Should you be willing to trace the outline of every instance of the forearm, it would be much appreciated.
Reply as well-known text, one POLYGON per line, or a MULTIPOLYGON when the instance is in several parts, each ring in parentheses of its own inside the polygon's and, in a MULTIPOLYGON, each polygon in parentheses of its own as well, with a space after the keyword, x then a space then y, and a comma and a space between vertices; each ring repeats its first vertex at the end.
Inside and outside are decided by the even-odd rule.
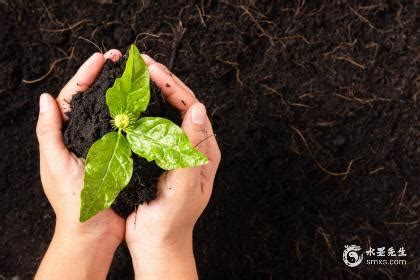
POLYGON ((89 233, 79 234, 72 234, 58 230, 55 231, 54 236, 37 272, 35 279, 106 279, 107 274, 115 251, 120 242, 116 238, 109 236, 105 236, 99 237, 89 233))
POLYGON ((192 279, 198 279, 195 261, 193 251, 192 236, 182 241, 176 242, 162 246, 152 246, 149 244, 129 244, 129 247, 132 258, 136 279, 148 280, 151 279, 183 279, 187 280, 192 279))

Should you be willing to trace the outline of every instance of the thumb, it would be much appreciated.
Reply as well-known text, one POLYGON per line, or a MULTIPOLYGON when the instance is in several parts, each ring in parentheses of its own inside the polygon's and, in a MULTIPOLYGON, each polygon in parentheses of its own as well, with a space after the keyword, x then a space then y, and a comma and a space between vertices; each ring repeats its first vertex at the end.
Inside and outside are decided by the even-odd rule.
POLYGON ((47 154, 53 150, 61 150, 66 147, 63 142, 63 135, 61 130, 62 126, 62 121, 61 114, 59 110, 55 99, 50 95, 45 93, 40 96, 39 107, 40 105, 38 120, 36 130, 41 155, 47 154))
MULTIPOLYGON (((162 204, 173 205, 172 202, 185 200, 185 192, 196 192, 199 184, 199 180, 201 169, 201 167, 193 167, 191 168, 184 168, 171 170, 161 176, 158 185, 158 193, 161 201, 168 199, 168 202, 162 204), (174 187, 178 187, 181 191, 173 191, 174 187), (174 196, 178 198, 174 200, 174 196)), ((190 106, 184 116, 181 128, 187 135, 191 144, 194 147, 204 154, 207 152, 207 141, 203 141, 206 136, 206 131, 208 120, 205 107, 203 104, 196 102, 190 106)), ((202 189, 198 188, 199 192, 202 189)))
POLYGON ((193 147, 197 148, 202 153, 206 154, 206 141, 203 141, 207 135, 207 117, 206 110, 205 106, 201 103, 197 102, 190 106, 184 117, 182 124, 182 128, 187 135, 193 147))

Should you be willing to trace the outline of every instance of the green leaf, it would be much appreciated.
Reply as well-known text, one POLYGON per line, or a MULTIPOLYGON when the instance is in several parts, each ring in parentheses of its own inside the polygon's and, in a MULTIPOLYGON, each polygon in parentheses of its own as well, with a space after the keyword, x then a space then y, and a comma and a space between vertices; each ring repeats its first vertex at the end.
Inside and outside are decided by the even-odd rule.
POLYGON ((115 132, 110 132, 94 143, 89 149, 85 164, 84 187, 81 194, 81 204, 80 221, 84 222, 97 213, 102 210, 109 207, 115 199, 120 191, 128 184, 131 178, 133 170, 133 161, 131 157, 131 150, 126 138, 121 133, 115 132))
POLYGON ((112 87, 107 90, 106 95, 106 103, 112 116, 122 113, 131 113, 136 119, 139 117, 140 113, 145 111, 148 105, 150 98, 150 83, 148 69, 136 46, 135 45, 131 45, 127 62, 126 61, 125 69, 121 77, 116 79, 112 87))
POLYGON ((163 169, 168 170, 179 168, 190 167, 206 164, 208 160, 204 154, 193 148, 187 136, 180 127, 167 119, 155 117, 146 117, 139 120, 130 128, 127 131, 127 139, 133 152, 149 161, 155 160, 157 165, 163 169))

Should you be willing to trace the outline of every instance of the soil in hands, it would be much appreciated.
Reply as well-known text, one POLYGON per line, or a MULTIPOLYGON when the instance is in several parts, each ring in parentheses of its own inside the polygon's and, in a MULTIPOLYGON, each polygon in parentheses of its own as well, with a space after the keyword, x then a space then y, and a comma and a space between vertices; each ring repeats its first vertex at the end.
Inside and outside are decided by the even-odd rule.
MULTIPOLYGON (((80 157, 86 158, 89 149, 93 143, 104 135, 112 130, 110 122, 111 118, 106 104, 105 95, 108 88, 112 87, 115 79, 121 76, 125 62, 123 57, 119 62, 114 64, 108 59, 102 72, 92 87, 85 92, 80 92, 73 96, 70 105, 71 110, 68 114, 70 120, 65 130, 64 137, 65 143, 71 151, 80 157)), ((154 162, 149 162, 133 153, 134 169, 132 178, 126 188, 121 192, 112 206, 115 211, 123 217, 127 217, 135 208, 139 204, 153 200, 157 195, 156 183, 163 170, 157 166, 154 162)), ((179 124, 179 119, 176 113, 164 99, 161 94, 159 89, 151 82, 151 99, 147 110, 140 117, 148 116, 163 117, 167 118, 179 124)))

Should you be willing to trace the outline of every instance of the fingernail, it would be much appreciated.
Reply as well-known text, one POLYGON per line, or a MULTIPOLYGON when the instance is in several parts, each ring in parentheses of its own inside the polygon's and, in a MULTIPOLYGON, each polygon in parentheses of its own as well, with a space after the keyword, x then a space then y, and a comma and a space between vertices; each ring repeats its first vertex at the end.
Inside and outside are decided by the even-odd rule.
POLYGON ((50 104, 49 102, 49 98, 48 94, 44 93, 40 95, 40 99, 39 103, 40 109, 40 113, 44 113, 48 111, 49 109, 50 104))
POLYGON ((104 58, 106 59, 110 59, 114 62, 116 62, 120 59, 122 55, 120 51, 115 49, 112 49, 108 51, 104 54, 104 58))
POLYGON ((204 124, 204 123, 206 116, 206 110, 203 104, 199 103, 195 104, 194 103, 191 113, 191 120, 193 124, 200 125, 204 124))
POLYGON ((146 54, 141 54, 142 57, 144 61, 151 63, 155 62, 155 60, 148 55, 146 54))
POLYGON ((158 69, 160 68, 155 64, 150 64, 152 65, 148 66, 149 73, 153 73, 158 69))

